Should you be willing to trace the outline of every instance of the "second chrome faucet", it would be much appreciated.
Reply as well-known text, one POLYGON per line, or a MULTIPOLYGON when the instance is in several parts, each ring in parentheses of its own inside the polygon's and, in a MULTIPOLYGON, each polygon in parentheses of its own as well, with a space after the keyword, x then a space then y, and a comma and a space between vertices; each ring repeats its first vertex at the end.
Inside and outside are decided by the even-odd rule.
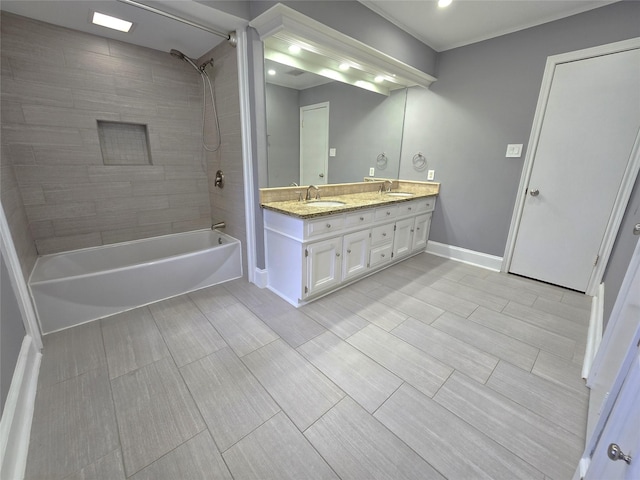
POLYGON ((319 193, 319 189, 318 187, 314 185, 310 185, 307 189, 306 194, 306 200, 311 200, 311 189, 315 189, 315 199, 319 199, 320 197, 319 193))

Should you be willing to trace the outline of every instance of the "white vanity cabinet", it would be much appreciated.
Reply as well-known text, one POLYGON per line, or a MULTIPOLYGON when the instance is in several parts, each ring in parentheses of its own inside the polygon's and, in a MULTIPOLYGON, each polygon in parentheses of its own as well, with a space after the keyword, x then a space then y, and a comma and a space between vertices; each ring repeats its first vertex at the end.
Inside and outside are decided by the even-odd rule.
POLYGON ((425 249, 428 236, 431 213, 435 205, 435 197, 426 197, 421 199, 387 204, 382 206, 366 208, 340 214, 332 214, 305 219, 266 209, 264 213, 266 263, 269 288, 293 305, 298 306, 356 280, 361 277, 425 249))

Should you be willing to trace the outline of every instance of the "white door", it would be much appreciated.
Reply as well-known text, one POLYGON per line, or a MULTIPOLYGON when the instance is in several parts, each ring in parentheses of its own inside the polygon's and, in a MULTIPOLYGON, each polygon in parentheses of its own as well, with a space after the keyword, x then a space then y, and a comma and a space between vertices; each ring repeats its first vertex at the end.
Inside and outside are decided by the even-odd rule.
POLYGON ((345 235, 343 239, 343 247, 342 280, 348 280, 364 273, 367 271, 369 257, 370 243, 370 230, 368 229, 345 235))
POLYGON ((340 283, 341 277, 341 265, 342 237, 338 237, 310 244, 306 248, 307 252, 306 279, 305 298, 316 293, 336 286, 340 283))
POLYGON ((414 229, 413 241, 411 251, 413 252, 417 250, 425 249, 428 241, 429 232, 430 228, 431 217, 432 213, 428 213, 419 216, 415 218, 414 229))
POLYGON ((396 222, 395 227, 393 246, 393 258, 396 259, 405 255, 408 255, 411 251, 414 229, 414 218, 410 218, 402 220, 396 222))
POLYGON ((514 273, 584 292, 587 288, 622 181, 640 125, 640 50, 636 49, 556 65, 538 142, 533 147, 534 162, 509 270, 514 273))
POLYGON ((329 102, 301 107, 300 112, 300 185, 314 185, 327 183, 328 159, 328 155, 329 145, 328 141, 329 117, 329 102))
POLYGON ((640 354, 637 354, 623 384, 602 434, 592 455, 584 480, 639 480, 640 474, 640 354), (608 453, 612 445, 616 445, 622 453, 631 457, 628 463, 622 459, 612 460, 608 453))

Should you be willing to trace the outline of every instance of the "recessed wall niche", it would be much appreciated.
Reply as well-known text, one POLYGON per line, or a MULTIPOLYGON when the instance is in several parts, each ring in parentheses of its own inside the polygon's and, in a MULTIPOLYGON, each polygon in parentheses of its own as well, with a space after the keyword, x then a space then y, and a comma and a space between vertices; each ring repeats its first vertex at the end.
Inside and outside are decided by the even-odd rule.
POLYGON ((98 120, 97 123, 100 144, 104 165, 152 165, 150 153, 148 132, 147 125, 141 124, 128 123, 98 120))

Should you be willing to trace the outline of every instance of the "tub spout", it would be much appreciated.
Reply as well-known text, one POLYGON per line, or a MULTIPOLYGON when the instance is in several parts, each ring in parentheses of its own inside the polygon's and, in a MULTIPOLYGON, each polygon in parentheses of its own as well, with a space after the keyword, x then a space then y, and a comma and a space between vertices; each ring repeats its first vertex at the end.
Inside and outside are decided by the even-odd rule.
POLYGON ((211 228, 212 230, 225 228, 226 226, 225 222, 224 221, 220 221, 222 222, 219 222, 212 224, 211 228))

